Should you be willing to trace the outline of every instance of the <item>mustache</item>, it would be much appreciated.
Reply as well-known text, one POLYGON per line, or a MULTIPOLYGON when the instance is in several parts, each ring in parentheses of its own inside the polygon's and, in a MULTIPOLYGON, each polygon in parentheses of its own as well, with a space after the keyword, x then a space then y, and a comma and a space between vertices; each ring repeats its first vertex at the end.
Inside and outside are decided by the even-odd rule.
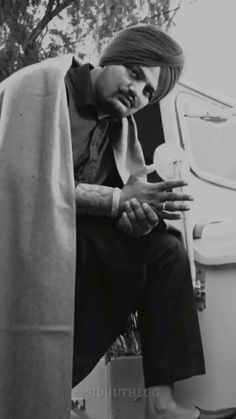
POLYGON ((120 93, 125 96, 127 100, 131 103, 131 107, 137 107, 137 96, 136 92, 131 89, 129 88, 131 87, 125 87, 121 86, 118 90, 118 93, 120 93))

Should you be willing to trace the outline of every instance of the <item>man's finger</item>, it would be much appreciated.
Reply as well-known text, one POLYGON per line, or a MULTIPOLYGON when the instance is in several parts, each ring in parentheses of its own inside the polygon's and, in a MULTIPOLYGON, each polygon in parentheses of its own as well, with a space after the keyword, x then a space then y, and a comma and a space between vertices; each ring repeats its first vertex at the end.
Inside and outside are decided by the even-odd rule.
POLYGON ((126 213, 127 211, 127 216, 133 228, 133 235, 137 237, 144 235, 149 233, 155 225, 159 222, 159 218, 150 206, 146 204, 147 209, 145 208, 145 204, 140 204, 137 199, 134 198, 129 201, 125 203, 126 213))
POLYGON ((154 164, 150 164, 152 165, 146 165, 144 166, 135 173, 133 174, 136 176, 141 177, 145 177, 149 174, 150 174, 155 171, 155 167, 154 164))
POLYGON ((142 207, 136 198, 132 198, 130 201, 130 210, 133 211, 133 214, 136 219, 136 221, 140 222, 141 224, 144 223, 145 223, 146 217, 146 215, 142 207))
POLYGON ((192 201, 194 200, 193 196, 185 193, 167 192, 164 195, 162 192, 161 201, 192 201))
POLYGON ((122 229, 127 235, 132 235, 134 231, 133 227, 128 217, 126 212, 123 212, 120 219, 119 224, 119 225, 122 229))
POLYGON ((149 222, 143 209, 137 200, 138 199, 132 198, 131 200, 125 203, 125 209, 127 213, 127 215, 133 227, 134 231, 135 232, 140 233, 143 231, 145 231, 150 228, 149 222))
POLYGON ((171 181, 165 181, 157 183, 156 185, 158 185, 158 190, 161 191, 166 191, 174 188, 187 186, 189 184, 184 180, 175 180, 171 181))
POLYGON ((148 165, 144 166, 146 167, 147 174, 149 174, 153 173, 156 169, 154 164, 150 164, 152 165, 148 165))
POLYGON ((162 203, 162 212, 165 211, 171 212, 182 211, 189 211, 190 209, 189 205, 188 205, 183 202, 179 203, 180 202, 176 202, 170 201, 172 202, 166 202, 162 203))
POLYGON ((147 203, 143 203, 142 206, 143 209, 149 222, 149 224, 153 226, 159 222, 159 218, 158 216, 151 206, 147 203))
POLYGON ((165 211, 161 211, 163 212, 161 214, 163 219, 176 220, 178 220, 182 218, 182 214, 181 213, 173 212, 173 213, 165 211))

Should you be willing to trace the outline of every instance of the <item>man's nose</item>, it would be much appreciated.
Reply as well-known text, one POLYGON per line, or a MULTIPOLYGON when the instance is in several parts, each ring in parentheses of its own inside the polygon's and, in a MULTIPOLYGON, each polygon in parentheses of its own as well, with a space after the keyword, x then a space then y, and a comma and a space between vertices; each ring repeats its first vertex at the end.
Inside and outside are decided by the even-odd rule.
POLYGON ((148 98, 146 97, 144 93, 145 89, 145 81, 138 80, 140 81, 133 82, 130 86, 131 91, 135 94, 136 94, 137 99, 139 103, 139 106, 147 103, 148 102, 148 98))

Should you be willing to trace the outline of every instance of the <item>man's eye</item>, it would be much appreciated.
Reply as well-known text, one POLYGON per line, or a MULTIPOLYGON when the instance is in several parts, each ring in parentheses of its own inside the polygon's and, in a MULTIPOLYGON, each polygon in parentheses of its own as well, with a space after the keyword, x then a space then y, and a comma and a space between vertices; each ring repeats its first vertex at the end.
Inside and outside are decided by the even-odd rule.
POLYGON ((149 99, 151 102, 152 98, 153 100, 154 94, 153 92, 149 92, 149 99))
POLYGON ((129 70, 130 75, 134 78, 137 79, 139 78, 139 73, 138 69, 134 67, 130 67, 129 70))
POLYGON ((147 96, 149 101, 151 101, 153 99, 154 93, 152 90, 153 89, 146 88, 145 91, 146 96, 147 96))

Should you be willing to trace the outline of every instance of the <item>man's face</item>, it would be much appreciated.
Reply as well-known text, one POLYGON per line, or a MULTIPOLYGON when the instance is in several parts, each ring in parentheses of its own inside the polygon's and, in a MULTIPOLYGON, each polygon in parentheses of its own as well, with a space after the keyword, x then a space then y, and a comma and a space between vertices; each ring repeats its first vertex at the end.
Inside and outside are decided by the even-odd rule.
POLYGON ((147 105, 156 93, 160 71, 160 66, 150 67, 135 65, 128 67, 121 65, 112 65, 102 68, 95 81, 94 88, 98 110, 104 114, 108 114, 113 118, 121 118, 126 117, 136 112, 147 105))

